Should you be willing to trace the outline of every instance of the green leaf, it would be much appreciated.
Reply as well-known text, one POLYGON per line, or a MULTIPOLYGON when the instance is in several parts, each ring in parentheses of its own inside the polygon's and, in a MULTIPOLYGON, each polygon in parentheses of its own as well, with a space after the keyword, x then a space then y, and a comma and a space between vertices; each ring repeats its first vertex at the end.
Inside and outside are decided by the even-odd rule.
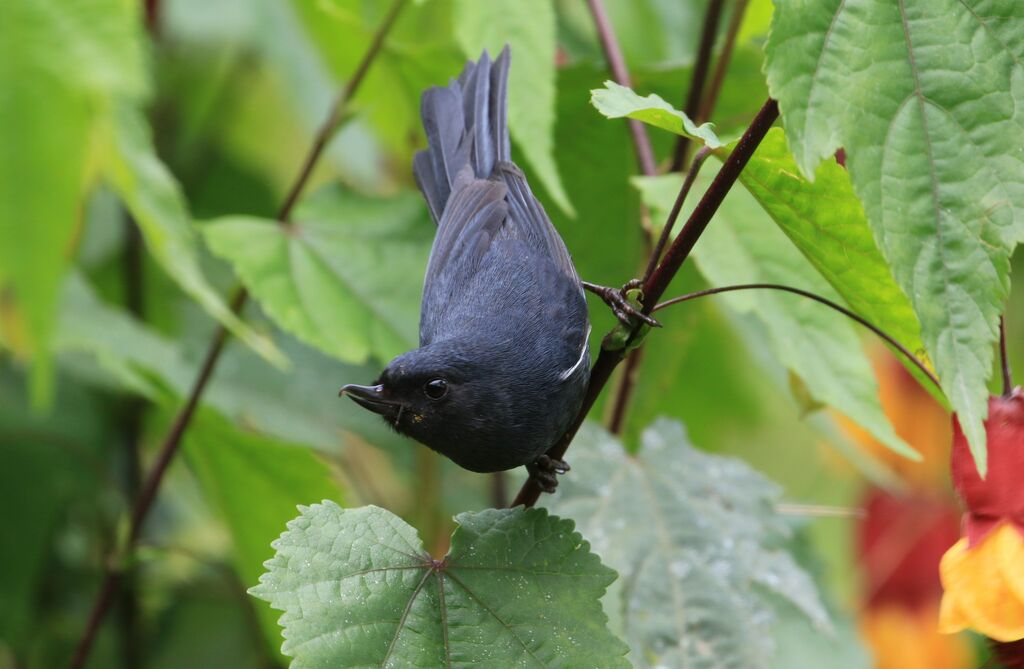
POLYGON ((282 328, 339 360, 362 363, 372 354, 383 361, 418 345, 416 317, 433 228, 420 198, 412 193, 389 199, 376 199, 329 189, 303 203, 296 212, 293 225, 286 227, 265 219, 235 216, 217 219, 202 227, 208 244, 215 253, 231 263, 251 293, 282 328))
POLYGON ((208 282, 200 268, 198 243, 184 199, 177 182, 155 153, 149 129, 141 111, 131 106, 120 104, 112 115, 105 174, 137 223, 153 256, 182 289, 241 340, 274 364, 285 364, 285 358, 268 339, 256 333, 236 316, 208 282))
POLYGON ((602 559, 618 570, 622 578, 604 599, 614 627, 630 644, 634 667, 678 666, 699 669, 767 667, 771 654, 772 607, 764 592, 784 598, 822 629, 829 622, 812 580, 780 546, 789 535, 787 526, 772 508, 780 495, 777 487, 737 460, 704 454, 690 446, 681 424, 662 418, 644 432, 639 454, 630 456, 612 436, 591 424, 584 426, 572 455, 573 475, 563 478, 558 494, 545 501, 553 511, 574 518, 602 559))
MULTIPOLYGON (((454 21, 452 2, 426 2, 405 7, 389 33, 383 48, 367 73, 360 90, 350 106, 363 130, 372 129, 374 138, 380 140, 391 152, 391 164, 406 166, 404 174, 408 176, 413 152, 423 146, 423 131, 419 114, 421 93, 429 86, 442 85, 459 72, 464 64, 451 33, 454 21)), ((350 80, 391 6, 391 2, 366 2, 362 0, 293 0, 289 3, 301 20, 303 32, 286 48, 280 43, 278 23, 291 24, 291 16, 277 0, 262 0, 258 32, 262 50, 282 69, 281 75, 305 80, 318 60, 301 57, 300 51, 304 46, 303 33, 311 38, 332 73, 341 81, 350 80)), ((366 146, 366 136, 358 138, 359 144, 366 146)), ((330 100, 322 100, 324 114, 330 100)), ((345 149, 357 148, 352 141, 345 149)), ((321 114, 309 124, 320 122, 321 114)), ((308 87, 288 84, 295 89, 308 87)))
POLYGON ((69 509, 80 508, 101 493, 107 483, 97 480, 89 465, 102 462, 104 455, 97 446, 113 436, 103 432, 98 403, 79 392, 67 392, 71 384, 64 384, 56 399, 57 412, 44 416, 37 415, 26 407, 22 390, 13 383, 15 375, 6 367, 0 375, 5 377, 0 384, 0 502, 7 511, 0 527, 0 540, 5 548, 4 567, 0 572, 0 633, 8 657, 25 657, 24 648, 39 631, 38 619, 44 606, 41 593, 54 582, 56 538, 69 509))
MULTIPOLYGON (((797 295, 762 290, 728 294, 720 297, 738 311, 755 314, 766 326, 773 351, 780 361, 803 380, 812 397, 840 411, 895 451, 916 459, 917 454, 897 436, 880 406, 877 385, 872 369, 866 359, 857 333, 846 318, 822 305, 797 295)), ((836 301, 842 300, 783 234, 771 223, 749 193, 734 189, 725 199, 712 225, 707 230, 693 251, 697 266, 712 286, 748 283, 777 283, 804 289, 836 301)), ((658 213, 668 212, 681 184, 681 174, 650 178, 635 178, 645 200, 658 213)), ((700 177, 704 183, 710 178, 708 165, 700 177)))
MULTIPOLYGON (((783 130, 771 129, 740 175, 740 181, 799 250, 843 298, 852 310, 892 336, 912 352, 923 352, 919 323, 908 298, 895 281, 889 267, 878 248, 859 201, 854 194, 847 171, 831 160, 820 164, 812 182, 801 175, 788 149, 783 130)), ((725 149, 731 153, 734 144, 725 149)))
POLYGON ((629 88, 607 80, 604 89, 596 89, 592 91, 591 102, 598 111, 608 118, 632 118, 673 133, 701 140, 704 144, 713 149, 721 147, 723 143, 714 133, 712 124, 707 123, 697 126, 684 112, 677 110, 662 98, 654 94, 642 97, 629 88))
POLYGON ((441 561, 432 560, 413 528, 392 513, 374 506, 345 510, 329 501, 303 509, 274 544, 278 554, 266 564, 267 572, 250 592, 283 612, 284 652, 294 657, 292 668, 447 666, 553 667, 558 666, 629 667, 623 656, 627 649, 608 631, 599 600, 616 574, 601 563, 569 521, 548 515, 544 510, 519 508, 459 514, 449 554, 441 561))
POLYGON ((875 665, 861 638, 855 622, 845 615, 832 613, 835 629, 835 634, 822 634, 821 630, 808 623, 807 619, 791 607, 785 607, 780 612, 774 628, 775 653, 769 665, 770 669, 790 669, 808 667, 832 667, 838 669, 869 669, 875 665))
POLYGON ((745 10, 743 19, 736 39, 739 44, 755 41, 763 41, 769 33, 773 12, 773 0, 751 0, 745 10))
POLYGON ((1024 134, 1024 43, 1018 38, 1024 29, 1024 19, 1015 0, 873 0, 856 4, 833 0, 814 4, 787 0, 778 2, 767 51, 767 71, 771 93, 779 102, 790 144, 802 172, 812 176, 819 161, 843 146, 854 185, 883 253, 920 319, 923 340, 971 445, 980 472, 986 471, 984 420, 987 413, 987 380, 991 373, 998 318, 1009 290, 1009 258, 1015 245, 1024 239, 1024 158, 1015 139, 1024 134))
POLYGON ((118 0, 84 0, 66 8, 49 2, 5 2, 0 19, 0 42, 13 50, 0 58, 0 123, 13 130, 0 153, 0 287, 10 283, 17 308, 26 324, 25 352, 36 360, 33 389, 39 399, 46 397, 49 362, 48 342, 52 335, 62 275, 73 252, 74 235, 80 224, 81 200, 98 168, 113 184, 139 223, 156 258, 185 290, 244 340, 270 358, 281 360, 268 341, 255 335, 234 316, 202 276, 188 213, 171 175, 155 156, 140 107, 148 86, 142 51, 142 25, 136 5, 118 0))
POLYGON ((574 211, 560 178, 554 157, 556 53, 555 8, 549 0, 517 0, 513 2, 479 2, 475 0, 455 0, 453 9, 455 36, 466 57, 476 61, 485 48, 495 57, 507 43, 511 48, 512 59, 508 87, 508 120, 511 134, 542 183, 558 206, 570 216, 574 211))
POLYGON ((19 353, 34 360, 32 391, 37 404, 45 402, 51 394, 49 341, 54 328, 61 278, 70 258, 74 234, 80 223, 80 200, 89 173, 89 145, 94 123, 104 113, 104 99, 111 94, 136 99, 146 92, 136 26, 137 6, 117 0, 83 0, 67 6, 50 1, 10 0, 0 5, 0 125, 5 131, 0 147, 0 291, 8 294, 23 325, 24 342, 7 336, 7 345, 20 347, 19 353))
MULTIPOLYGON (((341 491, 332 478, 328 467, 309 447, 281 442, 252 432, 244 432, 213 412, 203 412, 189 430, 185 445, 185 455, 207 495, 223 516, 233 540, 236 570, 244 583, 255 583, 262 572, 262 564, 272 556, 271 541, 277 537, 282 526, 293 517, 296 506, 325 498, 339 499, 341 491)), ((268 641, 276 648, 279 636, 275 613, 261 601, 257 607, 262 628, 268 641)))
MULTIPOLYGON (((235 421, 287 441, 306 443, 322 450, 336 450, 346 434, 356 434, 377 444, 387 444, 399 439, 378 417, 349 402, 338 401, 336 390, 342 380, 370 380, 380 369, 341 364, 285 336, 280 344, 294 364, 287 372, 272 366, 245 347, 229 347, 202 400, 204 406, 212 407, 235 421)), ((139 394, 157 403, 181 402, 191 387, 201 361, 179 342, 170 339, 135 319, 127 311, 103 303, 80 276, 73 274, 66 283, 60 311, 61 318, 54 342, 63 369, 94 384, 139 394)))
POLYGON ((194 372, 184 359, 178 347, 171 341, 138 323, 127 311, 119 310, 104 304, 81 274, 73 271, 65 281, 60 308, 60 320, 54 340, 54 350, 61 354, 87 353, 122 386, 153 401, 168 400, 168 392, 184 394, 188 390, 189 378, 194 372))

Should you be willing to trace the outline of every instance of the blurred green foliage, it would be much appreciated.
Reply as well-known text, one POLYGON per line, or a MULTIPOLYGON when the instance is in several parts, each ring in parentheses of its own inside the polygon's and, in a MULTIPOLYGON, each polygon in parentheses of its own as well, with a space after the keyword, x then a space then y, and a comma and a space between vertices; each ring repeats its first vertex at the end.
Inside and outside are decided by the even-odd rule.
MULTIPOLYGON (((425 87, 446 83, 479 48, 514 44, 511 105, 513 149, 586 280, 616 286, 640 272, 645 261, 635 157, 624 122, 605 119, 589 100, 610 76, 583 0, 523 3, 428 0, 407 5, 321 161, 290 229, 272 221, 336 92, 352 74, 388 7, 373 0, 160 0, 150 32, 136 3, 125 0, 6 0, 0 4, 0 510, 0 669, 51 667, 66 663, 90 607, 101 569, 125 533, 125 513, 173 415, 187 394, 218 321, 234 333, 151 517, 131 567, 135 612, 119 601, 105 623, 89 667, 120 667, 138 655, 146 667, 283 667, 276 613, 247 594, 296 505, 330 499, 349 505, 378 504, 412 524, 434 556, 445 553, 455 513, 492 506, 491 479, 460 470, 335 395, 342 383, 370 381, 393 354, 415 344, 420 284, 433 230, 411 180, 411 155, 423 145, 418 96, 425 87), (239 281, 255 296, 239 320, 225 306, 239 281)), ((805 419, 790 393, 790 369, 804 389, 896 444, 878 404, 858 333, 818 307, 780 297, 747 296, 696 301, 658 314, 665 327, 649 336, 623 441, 627 451, 640 448, 640 432, 660 415, 678 419, 699 448, 742 457, 780 485, 786 500, 852 505, 861 478, 878 475, 824 411, 805 419)), ((905 276, 890 277, 877 247, 878 204, 859 210, 867 168, 850 179, 836 165, 817 163, 836 146, 790 132, 787 139, 803 151, 794 163, 778 130, 773 131, 734 193, 669 292, 674 295, 720 282, 767 278, 834 293, 916 347, 920 330, 897 284, 915 300, 905 276), (857 248, 863 274, 828 273, 857 248), (825 224, 841 238, 812 243, 825 224)), ((682 106, 706 4, 704 0, 607 0, 606 5, 638 91, 682 106)), ((822 642, 820 632, 780 604, 775 644, 790 666, 817 665, 822 657, 843 657, 859 668, 865 659, 844 618, 854 588, 848 520, 826 518, 799 527, 814 556, 839 635, 822 642)), ((772 2, 751 1, 712 121, 718 138, 735 140, 769 93, 762 68, 772 2)), ((1001 239, 998 279, 978 288, 990 310, 1005 293, 1010 243, 1001 239)), ((641 188, 658 227, 678 179, 663 194, 641 188)), ((1009 332, 1024 332, 1024 298, 1018 290, 1008 311, 1009 332)), ((669 156, 676 137, 651 129, 656 156, 669 156)), ((595 302, 594 335, 610 330, 614 319, 595 302)), ((1011 339, 1013 362, 1024 371, 1024 337, 1011 339)), ((942 319, 928 310, 926 345, 942 319)), ((987 342, 983 323, 970 323, 970 336, 987 342)), ((601 421, 610 388, 590 417, 601 421)), ((974 386, 988 379, 988 369, 971 372, 974 386)))

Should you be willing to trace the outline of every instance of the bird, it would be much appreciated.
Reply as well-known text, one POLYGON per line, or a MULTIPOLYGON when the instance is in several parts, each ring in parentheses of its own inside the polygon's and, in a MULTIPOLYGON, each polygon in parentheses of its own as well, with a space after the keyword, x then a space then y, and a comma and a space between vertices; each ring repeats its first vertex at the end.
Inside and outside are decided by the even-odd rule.
MULTIPOLYGON (((372 385, 346 384, 339 393, 381 416, 397 431, 437 451, 471 472, 507 471, 523 465, 546 492, 552 492, 569 465, 545 454, 567 430, 583 404, 590 371, 589 338, 591 329, 582 282, 565 245, 511 154, 507 111, 510 50, 507 45, 493 62, 486 51, 445 86, 428 88, 421 97, 421 115, 428 146, 413 157, 413 174, 437 228, 425 274, 419 329, 419 347, 393 358, 372 385)), ((607 291, 621 319, 630 308, 607 291)))

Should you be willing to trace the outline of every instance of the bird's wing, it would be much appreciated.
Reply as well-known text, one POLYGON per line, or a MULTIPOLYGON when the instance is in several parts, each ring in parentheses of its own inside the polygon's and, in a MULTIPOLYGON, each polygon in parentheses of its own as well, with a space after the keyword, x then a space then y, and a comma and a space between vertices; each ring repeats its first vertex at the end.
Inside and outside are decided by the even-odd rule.
POLYGON ((512 162, 498 162, 495 168, 494 178, 504 183, 508 189, 507 200, 509 211, 509 223, 502 230, 502 234, 524 240, 529 245, 551 260, 556 268, 582 288, 579 278, 567 248, 539 202, 533 194, 522 171, 512 162))
POLYGON ((499 235, 508 215, 508 205, 506 201, 507 186, 503 182, 474 178, 468 167, 457 176, 439 224, 427 268, 421 311, 420 335, 422 341, 429 341, 437 328, 438 322, 447 311, 446 306, 470 285, 492 243, 499 235))

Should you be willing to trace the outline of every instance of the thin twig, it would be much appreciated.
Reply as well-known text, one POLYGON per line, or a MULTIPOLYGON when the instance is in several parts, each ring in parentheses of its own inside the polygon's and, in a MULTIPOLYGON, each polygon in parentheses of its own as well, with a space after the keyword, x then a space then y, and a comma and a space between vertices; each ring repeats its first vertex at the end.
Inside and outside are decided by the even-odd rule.
POLYGON ((713 74, 711 80, 703 97, 698 111, 694 121, 699 124, 709 120, 713 112, 729 66, 734 49, 737 36, 748 4, 748 0, 737 0, 727 28, 726 37, 713 74))
MULTIPOLYGON (((143 474, 140 455, 143 413, 147 404, 139 397, 129 397, 124 401, 122 410, 123 468, 123 487, 126 507, 135 503, 142 486, 143 474)), ((122 278, 125 289, 125 308, 139 320, 144 318, 145 277, 143 239, 137 224, 130 214, 126 214, 123 223, 125 239, 122 255, 122 278)), ((127 567, 123 576, 117 611, 120 636, 121 661, 124 667, 138 667, 141 660, 141 651, 138 620, 139 605, 135 572, 132 567, 127 567)))
MULTIPOLYGON (((623 86, 632 87, 631 79, 611 23, 601 0, 587 0, 596 26, 603 51, 616 82, 623 86)), ((618 386, 612 414, 609 423, 609 430, 615 435, 621 430, 641 359, 640 350, 632 351, 618 386)), ((645 125, 639 121, 628 118, 628 125, 639 168, 643 176, 655 176, 657 169, 653 151, 645 125)), ((645 250, 648 255, 653 255, 652 243, 653 233, 651 228, 649 211, 646 204, 640 203, 640 217, 644 235, 645 250)))
MULTIPOLYGON (((191 420, 223 350, 228 334, 224 326, 218 326, 184 406, 176 417, 160 449, 156 462, 146 479, 141 492, 132 509, 127 543, 123 548, 124 553, 129 553, 137 541, 167 470, 177 452, 181 440, 191 420)), ((288 222, 294 207, 329 139, 335 129, 347 103, 359 88, 370 66, 380 52, 383 42, 407 0, 396 0, 379 28, 356 70, 333 104, 326 120, 315 135, 314 142, 287 197, 278 214, 278 221, 284 225, 288 222)), ((109 565, 82 635, 69 665, 70 669, 81 669, 87 660, 102 621, 118 588, 121 571, 118 565, 109 565)), ((247 299, 247 292, 240 288, 232 298, 231 309, 234 314, 240 313, 247 299)))
MULTIPOLYGON (((683 110, 692 120, 696 117, 699 109, 705 82, 710 63, 712 51, 723 6, 725 0, 710 0, 705 17, 700 41, 685 105, 683 110)), ((686 162, 690 144, 689 138, 683 134, 677 141, 669 171, 678 171, 682 169, 686 162)))
MULTIPOLYGON (((673 243, 653 274, 644 283, 644 293, 652 305, 662 296, 711 219, 778 115, 778 105, 770 98, 754 118, 695 209, 680 234, 673 243)), ((623 348, 611 350, 602 347, 591 373, 587 391, 581 408, 572 424, 560 440, 547 452, 553 459, 562 459, 570 443, 614 370, 624 357, 623 348)), ((512 505, 534 506, 542 490, 532 478, 524 483, 512 505)))
POLYGON ((713 152, 706 146, 701 148, 695 156, 689 168, 682 187, 678 195, 657 243, 651 255, 643 277, 644 282, 652 275, 670 238, 675 222, 703 164, 708 156, 713 152))
POLYGON ((610 411, 607 424, 609 432, 614 435, 621 435, 624 428, 627 413, 637 382, 638 372, 644 356, 643 348, 635 348, 627 357, 612 397, 610 411))
POLYGON ((937 387, 941 387, 936 376, 927 366, 896 339, 870 322, 845 307, 812 292, 785 285, 768 283, 754 283, 727 286, 707 289, 680 296, 657 304, 651 312, 655 312, 670 306, 702 297, 724 293, 747 290, 762 289, 781 291, 798 295, 818 302, 844 315, 870 330, 898 351, 920 370, 937 387))
MULTIPOLYGON (((601 0, 586 0, 595 23, 603 52, 616 82, 623 86, 632 87, 631 79, 609 18, 601 0)), ((640 171, 646 176, 656 175, 656 164, 651 143, 644 124, 634 119, 627 119, 640 171)))
POLYGON ((508 497, 508 479, 507 472, 503 471, 500 471, 490 474, 491 494, 491 499, 493 508, 502 508, 507 505, 508 497))
POLYGON ((656 269, 644 283, 644 295, 651 307, 659 300, 685 260, 750 158, 778 116, 778 106, 775 100, 768 98, 732 151, 675 240, 656 269))
POLYGON ((1001 316, 999 328, 1000 330, 1000 356, 1003 386, 1003 398, 1010 398, 1013 393, 1014 388, 1007 349, 1007 340, 1005 320, 1005 316, 1001 316))
POLYGON ((867 515, 865 509, 861 508, 844 507, 827 505, 788 503, 779 503, 774 506, 777 514, 804 517, 862 518, 867 515))
POLYGON ((152 35, 158 35, 160 27, 160 0, 144 0, 144 16, 145 22, 148 32, 152 35))

